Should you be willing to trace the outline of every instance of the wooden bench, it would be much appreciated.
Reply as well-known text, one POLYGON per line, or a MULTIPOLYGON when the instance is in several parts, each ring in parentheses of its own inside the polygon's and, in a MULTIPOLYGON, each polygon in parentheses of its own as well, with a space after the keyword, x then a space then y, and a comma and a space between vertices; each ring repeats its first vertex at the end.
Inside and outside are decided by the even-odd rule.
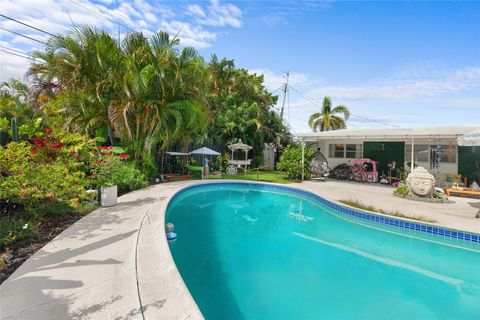
POLYGON ((476 199, 476 197, 480 197, 480 190, 477 190, 465 188, 447 188, 446 191, 447 196, 451 196, 452 193, 461 195, 474 196, 476 199))
POLYGON ((186 175, 170 174, 163 174, 163 176, 168 182, 179 181, 183 181, 188 180, 192 177, 190 175, 186 175))

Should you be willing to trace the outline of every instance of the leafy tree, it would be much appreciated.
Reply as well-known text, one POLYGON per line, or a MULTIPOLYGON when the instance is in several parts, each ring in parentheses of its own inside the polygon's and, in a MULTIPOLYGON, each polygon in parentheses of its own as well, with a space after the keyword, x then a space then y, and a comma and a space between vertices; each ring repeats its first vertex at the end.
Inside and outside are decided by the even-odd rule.
POLYGON ((254 147, 257 154, 261 154, 264 143, 286 144, 290 138, 289 131, 273 108, 278 98, 267 91, 263 84, 263 75, 250 74, 247 70, 235 68, 234 61, 213 55, 209 63, 205 62, 192 47, 179 48, 179 39, 170 37, 167 33, 160 31, 147 38, 140 32, 128 33, 120 43, 107 33, 90 27, 79 27, 64 36, 56 36, 49 39, 44 50, 33 53, 41 61, 33 63, 28 73, 33 84, 29 93, 31 107, 42 111, 44 119, 52 126, 89 136, 102 136, 112 144, 122 144, 135 161, 145 168, 153 169, 155 152, 174 145, 187 149, 190 144, 201 142, 224 146, 236 139, 241 139, 254 147))
MULTIPOLYGON (((287 173, 290 180, 300 180, 302 175, 302 150, 301 146, 296 146, 288 145, 283 152, 277 165, 277 169, 283 171, 287 173)), ((308 179, 311 175, 310 168, 310 163, 313 158, 315 154, 314 150, 310 148, 304 148, 304 163, 303 167, 304 177, 308 179)))
POLYGON ((349 119, 350 113, 349 109, 343 105, 339 105, 333 108, 332 107, 331 97, 324 97, 321 111, 313 114, 310 116, 308 124, 315 133, 318 130, 322 131, 326 131, 342 129, 346 128, 346 121, 349 119), (343 114, 343 118, 337 115, 338 114, 343 114))
POLYGON ((10 81, 1 83, 0 86, 0 118, 5 118, 9 120, 14 117, 16 118, 19 123, 29 123, 33 119, 34 115, 33 109, 29 108, 27 103, 27 99, 29 94, 29 90, 28 86, 20 81, 15 79, 11 79, 10 81))
POLYGON ((29 73, 35 83, 37 102, 39 96, 47 100, 45 104, 58 110, 65 118, 64 127, 70 131, 78 132, 92 136, 105 128, 111 144, 117 139, 128 142, 134 159, 140 162, 151 162, 152 152, 157 145, 164 146, 175 140, 190 141, 201 136, 206 127, 204 90, 205 67, 203 61, 194 49, 188 47, 178 50, 178 39, 172 38, 165 32, 158 32, 148 39, 141 33, 129 33, 120 44, 107 33, 93 28, 85 27, 75 29, 66 36, 51 37, 44 51, 35 53, 41 62, 32 64, 29 73), (189 132, 188 138, 182 133, 189 132))
POLYGON ((207 134, 208 139, 214 144, 225 146, 226 144, 239 139, 248 144, 253 146, 257 154, 261 154, 265 143, 274 143, 278 146, 290 138, 288 129, 283 123, 278 114, 272 110, 278 98, 267 91, 263 84, 264 79, 262 75, 250 74, 246 69, 234 69, 229 75, 228 81, 225 80, 217 82, 224 85, 213 89, 207 98, 212 115, 212 126, 209 127, 207 134))

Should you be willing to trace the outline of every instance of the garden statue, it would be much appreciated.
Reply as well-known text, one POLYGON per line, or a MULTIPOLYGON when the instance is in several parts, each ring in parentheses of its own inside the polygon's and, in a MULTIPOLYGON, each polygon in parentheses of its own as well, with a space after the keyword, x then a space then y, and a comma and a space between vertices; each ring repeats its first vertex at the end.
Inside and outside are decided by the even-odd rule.
POLYGON ((425 168, 421 167, 417 167, 408 175, 406 180, 409 192, 414 195, 422 198, 427 197, 432 197, 435 186, 435 179, 433 175, 428 172, 425 168))
POLYGON ((209 161, 208 159, 204 159, 203 174, 206 177, 208 177, 209 173, 209 161))

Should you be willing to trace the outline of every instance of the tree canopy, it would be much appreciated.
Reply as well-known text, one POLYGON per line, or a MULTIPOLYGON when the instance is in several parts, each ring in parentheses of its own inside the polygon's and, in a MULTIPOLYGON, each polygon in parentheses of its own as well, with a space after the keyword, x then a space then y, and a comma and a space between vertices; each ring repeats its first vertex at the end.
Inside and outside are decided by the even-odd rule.
POLYGON ((348 108, 344 105, 339 105, 332 108, 332 103, 330 97, 324 97, 321 110, 311 115, 309 119, 308 123, 310 127, 314 132, 318 131, 325 131, 342 129, 346 129, 346 122, 350 116, 350 112, 348 108), (343 118, 338 115, 343 113, 343 118))
POLYGON ((27 114, 29 118, 40 116, 45 125, 92 137, 103 137, 111 144, 122 144, 136 161, 152 164, 154 152, 178 143, 186 148, 192 143, 206 143, 223 146, 237 139, 241 139, 255 147, 259 154, 263 148, 264 143, 284 144, 290 137, 289 131, 273 108, 278 98, 265 89, 263 75, 250 74, 247 70, 235 67, 235 61, 213 55, 208 63, 191 47, 179 47, 179 39, 159 30, 149 38, 138 32, 129 33, 120 42, 106 32, 91 27, 77 27, 67 34, 51 37, 43 49, 32 53, 37 59, 31 66, 27 74, 30 81, 28 86, 16 80, 2 86, 1 106, 14 103, 18 112, 13 114, 1 109, 0 118, 20 117, 27 114))

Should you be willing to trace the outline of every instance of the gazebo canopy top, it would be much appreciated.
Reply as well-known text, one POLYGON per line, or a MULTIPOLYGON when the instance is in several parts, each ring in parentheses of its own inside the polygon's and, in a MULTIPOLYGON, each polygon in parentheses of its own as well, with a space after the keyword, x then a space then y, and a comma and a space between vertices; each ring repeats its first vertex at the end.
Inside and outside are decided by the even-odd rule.
POLYGON ((201 148, 190 152, 190 154, 205 155, 221 155, 220 153, 206 147, 203 147, 201 148))
POLYGON ((241 139, 240 138, 238 142, 234 144, 228 145, 228 148, 233 151, 238 150, 244 150, 246 152, 252 149, 252 146, 250 146, 246 144, 242 143, 241 139))

